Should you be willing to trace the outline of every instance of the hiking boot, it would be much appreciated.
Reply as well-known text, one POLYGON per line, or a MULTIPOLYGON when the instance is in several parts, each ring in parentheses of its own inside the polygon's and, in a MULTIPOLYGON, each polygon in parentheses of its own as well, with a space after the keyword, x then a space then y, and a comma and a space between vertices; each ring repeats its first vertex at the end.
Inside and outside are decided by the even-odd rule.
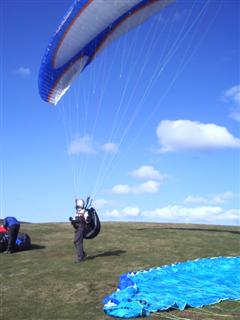
POLYGON ((7 250, 2 253, 6 254, 12 254, 12 252, 8 250, 7 250))
POLYGON ((83 256, 83 257, 75 261, 77 262, 74 263, 80 263, 86 260, 87 255, 84 251, 83 256))
POLYGON ((76 260, 75 263, 78 264, 76 263, 80 263, 84 262, 85 259, 83 258, 84 259, 76 260))

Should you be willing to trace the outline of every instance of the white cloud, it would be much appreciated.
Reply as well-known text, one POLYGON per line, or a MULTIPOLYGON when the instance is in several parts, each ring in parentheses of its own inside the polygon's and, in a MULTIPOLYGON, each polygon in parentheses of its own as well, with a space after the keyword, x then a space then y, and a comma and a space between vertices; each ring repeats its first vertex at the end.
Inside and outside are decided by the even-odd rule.
POLYGON ((172 121, 168 120, 164 120, 159 123, 157 130, 157 134, 160 146, 160 152, 176 152, 180 151, 203 150, 215 149, 228 148, 240 148, 240 139, 235 137, 224 127, 213 124, 212 123, 206 124, 188 120, 180 120, 172 121))
POLYGON ((209 201, 205 198, 200 196, 194 196, 190 195, 186 197, 184 201, 186 203, 193 203, 197 204, 201 203, 203 204, 208 202, 209 201))
POLYGON ((98 210, 110 205, 112 206, 115 202, 112 200, 101 199, 97 199, 93 201, 93 206, 98 210))
POLYGON ((23 67, 19 67, 15 72, 15 73, 23 78, 25 78, 31 75, 31 71, 30 68, 23 67))
POLYGON ((224 96, 224 100, 228 102, 232 102, 237 105, 240 106, 240 85, 236 85, 232 87, 226 91, 225 90, 224 96))
POLYGON ((127 185, 126 185, 118 184, 120 185, 115 185, 111 190, 112 193, 121 194, 127 194, 131 192, 131 188, 127 185))
POLYGON ((222 204, 237 197, 237 195, 236 195, 231 192, 226 192, 222 194, 219 194, 213 195, 211 199, 210 200, 212 204, 222 204))
POLYGON ((127 207, 123 209, 116 209, 103 213, 103 216, 109 219, 128 220, 135 219, 138 221, 147 221, 165 223, 186 223, 197 224, 230 225, 239 225, 240 221, 240 211, 235 209, 228 210, 224 210, 218 206, 211 206, 189 207, 185 207, 177 205, 170 205, 165 207, 152 210, 141 211, 138 207, 127 207))
POLYGON ((209 195, 205 197, 200 196, 196 196, 190 195, 185 198, 184 203, 206 204, 213 205, 218 205, 226 203, 228 201, 233 199, 237 197, 237 195, 233 194, 234 193, 227 191, 229 192, 227 192, 220 194, 209 195))
POLYGON ((232 87, 224 92, 223 96, 223 100, 228 103, 231 103, 232 107, 232 112, 231 110, 230 116, 231 118, 239 122, 240 122, 240 85, 236 85, 232 87))
POLYGON ((152 219, 162 222, 193 223, 220 224, 239 225, 240 214, 240 210, 230 210, 224 211, 221 207, 217 206, 205 206, 190 208, 176 205, 168 206, 158 209, 151 211, 143 211, 142 216, 150 220, 152 219))
POLYGON ((154 193, 158 192, 160 185, 160 183, 156 181, 150 180, 148 181, 143 183, 139 185, 136 185, 132 187, 132 192, 135 193, 154 193))
POLYGON ((101 149, 106 152, 109 153, 115 154, 118 153, 118 148, 117 144, 111 143, 106 143, 102 145, 101 149))
POLYGON ((160 187, 160 183, 156 181, 150 180, 148 181, 138 185, 128 186, 130 185, 124 185, 120 184, 113 187, 111 190, 112 193, 121 194, 130 194, 130 193, 134 194, 153 193, 157 193, 160 187))
POLYGON ((140 214, 140 209, 136 207, 127 207, 120 210, 115 209, 110 211, 105 212, 104 215, 105 217, 118 218, 122 218, 127 217, 131 218, 134 217, 138 217, 140 214))
POLYGON ((240 122, 240 107, 237 108, 231 112, 229 116, 231 116, 229 117, 235 120, 235 121, 240 122))
POLYGON ((164 177, 155 169, 151 166, 144 165, 138 168, 138 169, 131 172, 129 174, 134 177, 144 179, 162 180, 164 177))
POLYGON ((69 154, 73 155, 82 153, 87 154, 96 154, 97 152, 94 146, 94 143, 92 138, 88 136, 82 136, 84 137, 79 137, 71 141, 68 151, 69 154))
POLYGON ((70 143, 70 145, 68 149, 68 153, 73 155, 76 154, 96 154, 100 151, 103 151, 107 153, 116 154, 118 151, 118 147, 116 144, 112 143, 106 143, 100 146, 99 142, 94 141, 92 137, 85 135, 85 136, 74 138, 70 143))

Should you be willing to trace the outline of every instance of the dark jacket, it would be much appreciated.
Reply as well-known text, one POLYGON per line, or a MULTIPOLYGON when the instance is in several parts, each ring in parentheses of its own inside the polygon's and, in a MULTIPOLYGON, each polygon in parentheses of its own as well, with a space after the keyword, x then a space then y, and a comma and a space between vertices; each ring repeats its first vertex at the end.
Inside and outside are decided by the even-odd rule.
POLYGON ((75 217, 75 219, 69 218, 70 221, 73 227, 76 229, 78 228, 80 224, 83 225, 81 224, 85 224, 85 220, 84 217, 80 216, 82 217, 75 217))

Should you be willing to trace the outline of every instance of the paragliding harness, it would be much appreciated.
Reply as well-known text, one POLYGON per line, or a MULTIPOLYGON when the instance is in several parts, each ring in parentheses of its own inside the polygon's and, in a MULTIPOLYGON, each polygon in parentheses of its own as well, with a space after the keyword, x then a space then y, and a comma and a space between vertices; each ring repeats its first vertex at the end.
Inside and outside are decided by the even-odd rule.
POLYGON ((100 221, 97 213, 95 209, 91 207, 90 209, 87 209, 89 217, 89 222, 87 225, 86 230, 84 233, 84 238, 87 239, 92 239, 96 237, 99 234, 101 227, 100 221))
POLYGON ((0 252, 4 252, 7 248, 7 244, 8 244, 6 237, 5 238, 6 233, 2 232, 0 232, 0 252))
MULTIPOLYGON (((100 220, 96 211, 92 206, 91 208, 92 201, 89 196, 86 201, 86 204, 83 209, 84 210, 86 211, 88 215, 84 230, 84 234, 83 235, 84 239, 92 239, 96 237, 99 233, 101 229, 101 225, 100 220)), ((71 217, 70 219, 71 223, 75 229, 78 225, 80 221, 76 219, 74 221, 71 217)))
MULTIPOLYGON (((16 243, 15 247, 16 251, 21 251, 30 249, 31 245, 31 240, 28 234, 24 233, 19 233, 16 240, 16 243)), ((2 252, 6 250, 7 249, 8 241, 9 238, 8 233, 4 232, 0 232, 0 252, 2 252)))

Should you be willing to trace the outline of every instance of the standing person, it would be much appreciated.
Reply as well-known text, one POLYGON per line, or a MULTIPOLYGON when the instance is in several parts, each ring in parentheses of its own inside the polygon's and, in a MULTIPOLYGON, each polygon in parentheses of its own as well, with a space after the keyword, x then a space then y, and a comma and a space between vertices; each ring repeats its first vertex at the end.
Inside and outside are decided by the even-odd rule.
POLYGON ((9 254, 13 253, 15 250, 16 240, 19 232, 20 226, 20 222, 14 217, 5 217, 3 221, 3 226, 7 229, 8 235, 8 243, 6 251, 3 253, 9 254))
POLYGON ((76 262, 82 262, 86 256, 86 253, 84 252, 83 245, 84 232, 86 231, 88 222, 88 213, 86 209, 85 210, 85 205, 84 201, 80 199, 76 199, 75 202, 75 207, 76 211, 74 220, 71 216, 69 219, 75 230, 74 239, 74 243, 76 250, 77 259, 76 262))

